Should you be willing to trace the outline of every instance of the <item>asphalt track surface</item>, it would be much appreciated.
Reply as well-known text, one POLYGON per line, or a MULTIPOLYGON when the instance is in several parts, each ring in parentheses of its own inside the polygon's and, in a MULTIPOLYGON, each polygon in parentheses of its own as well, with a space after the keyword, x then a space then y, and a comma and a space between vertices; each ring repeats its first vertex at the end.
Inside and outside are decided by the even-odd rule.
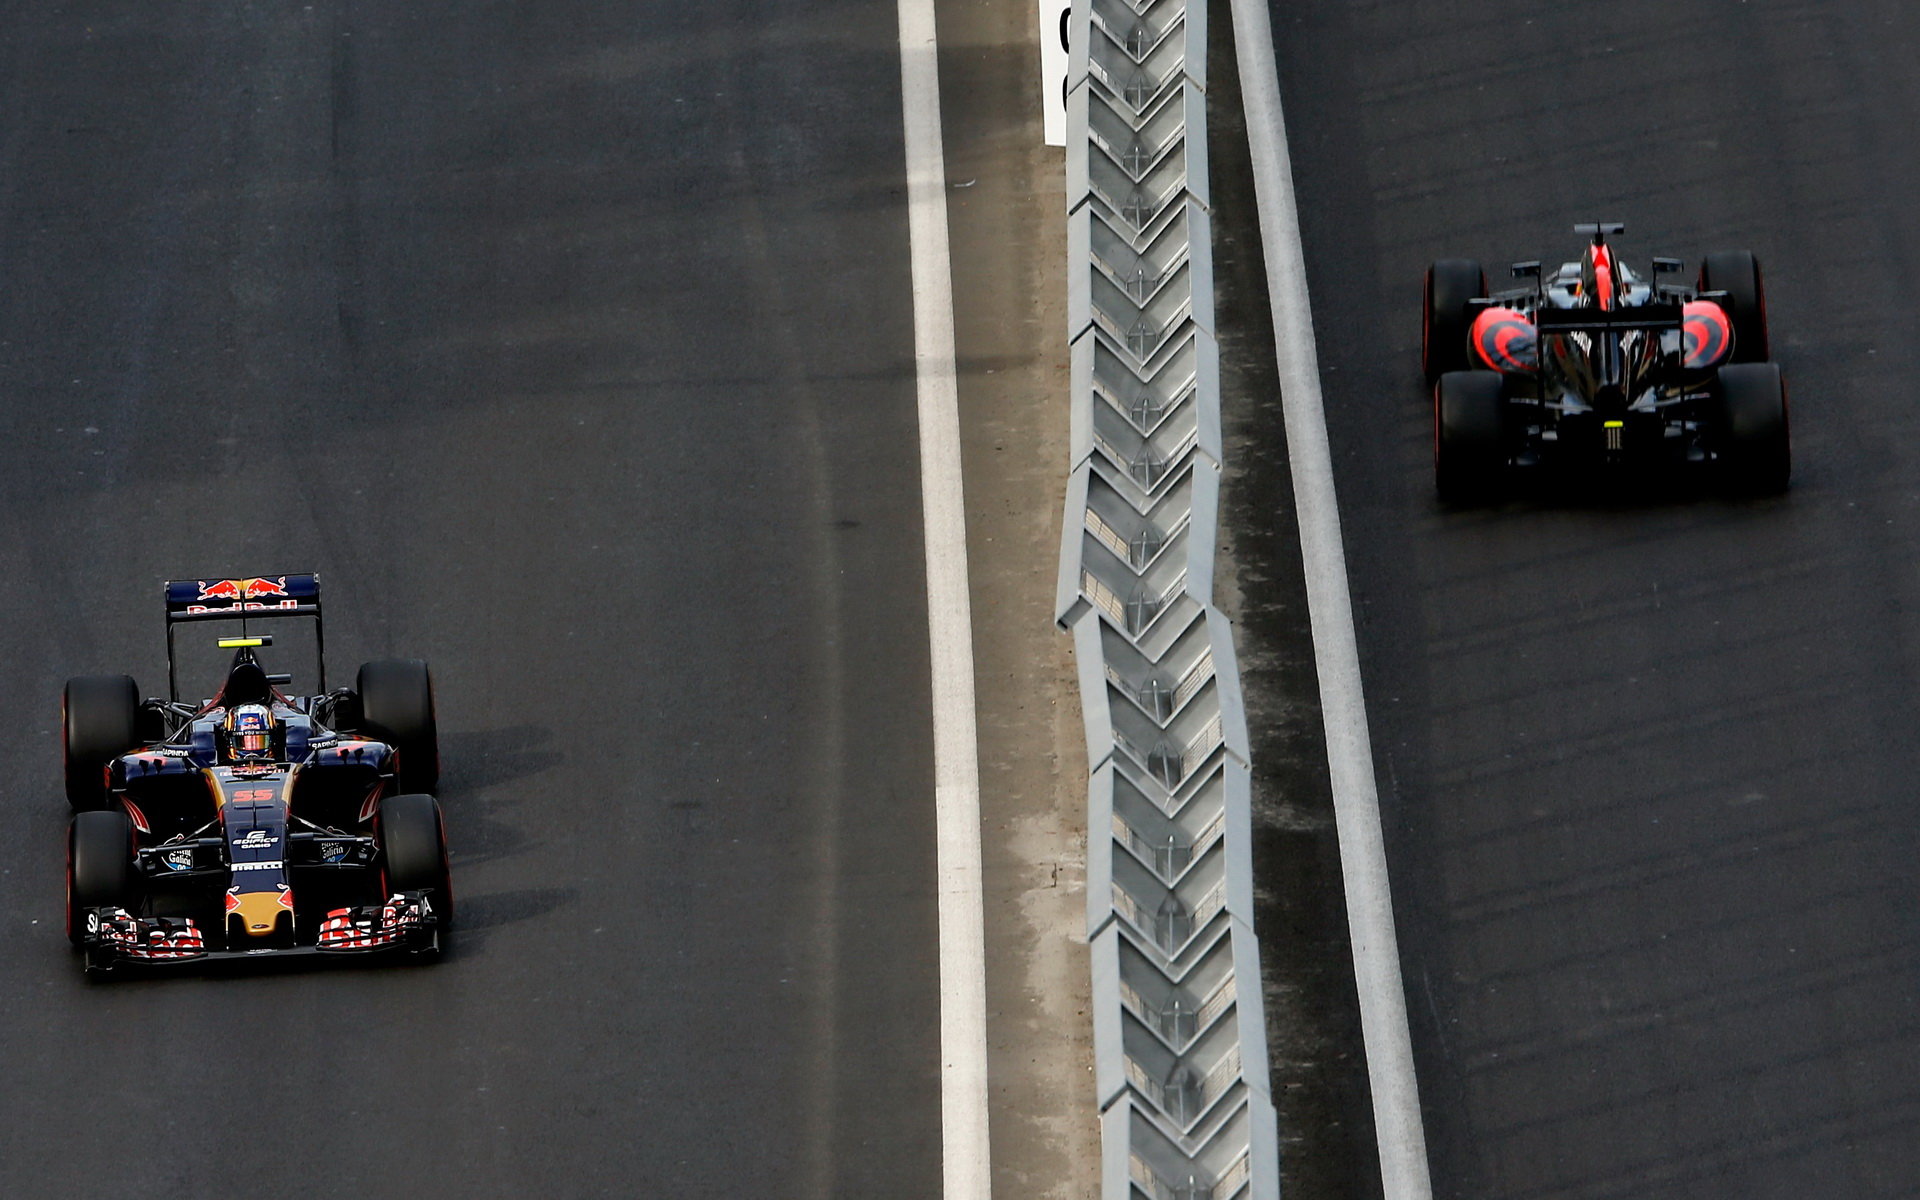
POLYGON ((1912 291, 1920 254, 1911 201, 1920 183, 1920 10, 1902 3, 1371 3, 1275 4, 1279 56, 1437 1194, 1463 1200, 1873 1198, 1920 1194, 1920 818, 1914 810, 1920 633, 1920 338, 1912 291), (1430 420, 1417 364, 1420 272, 1436 256, 1562 261, 1578 253, 1573 222, 1624 219, 1629 258, 1751 247, 1767 266, 1774 347, 1792 385, 1796 481, 1788 497, 1749 503, 1682 488, 1550 492, 1488 510, 1444 511, 1432 500, 1430 420))
POLYGON ((542 3, 0 5, 0 609, 0 725, 8 744, 0 974, 0 1154, 8 1195, 935 1196, 939 1162, 927 656, 893 4, 883 0, 542 3), (159 582, 164 576, 320 570, 337 673, 368 657, 421 654, 436 665, 460 929, 447 963, 86 984, 58 929, 65 813, 57 778, 59 683, 69 673, 129 669, 150 693, 163 686, 159 582))

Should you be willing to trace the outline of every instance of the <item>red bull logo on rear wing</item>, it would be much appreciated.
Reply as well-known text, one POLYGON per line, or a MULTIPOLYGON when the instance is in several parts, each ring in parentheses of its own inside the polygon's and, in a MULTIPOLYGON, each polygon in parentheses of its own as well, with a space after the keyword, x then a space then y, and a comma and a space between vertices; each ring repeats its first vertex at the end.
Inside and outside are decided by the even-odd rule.
POLYGON ((209 579, 169 580, 166 585, 167 621, 305 615, 318 616, 320 603, 319 578, 314 573, 209 579))
MULTIPOLYGON (((311 572, 280 575, 170 580, 165 584, 167 650, 169 699, 179 699, 175 655, 176 626, 184 622, 248 620, 287 617, 311 617, 314 622, 314 645, 319 693, 326 692, 325 652, 319 577, 311 572)), ((251 649, 238 649, 238 653, 251 655, 251 649)))

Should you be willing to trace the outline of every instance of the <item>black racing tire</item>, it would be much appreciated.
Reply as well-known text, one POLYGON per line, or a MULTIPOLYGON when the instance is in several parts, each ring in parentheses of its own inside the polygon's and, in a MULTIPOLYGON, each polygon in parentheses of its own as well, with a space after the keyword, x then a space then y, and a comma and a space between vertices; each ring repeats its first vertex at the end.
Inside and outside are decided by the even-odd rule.
POLYGON ((1508 453, 1503 376, 1493 372, 1457 371, 1443 374, 1434 387, 1434 449, 1436 489, 1441 502, 1448 504, 1469 504, 1491 500, 1503 489, 1508 463, 1508 453))
POLYGON ((416 659, 370 661, 359 668, 356 687, 360 710, 359 726, 365 731, 395 747, 397 784, 402 792, 430 792, 438 786, 440 764, 433 686, 427 662, 416 659))
POLYGON ((125 675, 71 677, 67 682, 63 697, 63 753, 66 791, 71 807, 78 812, 104 809, 109 802, 105 770, 114 759, 140 746, 139 716, 140 702, 136 681, 125 675))
POLYGON ((424 794, 398 794, 381 800, 377 833, 383 856, 388 892, 428 890, 441 931, 451 927, 453 915, 453 897, 441 809, 433 796, 424 794))
POLYGON ((1738 493, 1750 495, 1774 495, 1787 490, 1791 473, 1788 392, 1777 364, 1751 363, 1724 366, 1717 373, 1717 390, 1720 408, 1720 465, 1727 486, 1738 493))
POLYGON ((1738 364, 1767 362, 1770 358, 1770 342, 1763 276, 1760 264, 1751 252, 1742 250, 1708 254, 1703 261, 1700 276, 1700 291, 1725 291, 1727 297, 1723 303, 1733 330, 1733 347, 1729 361, 1738 364))
POLYGON ((1470 370, 1475 365, 1468 349, 1472 322, 1468 305, 1471 300, 1487 295, 1485 274, 1477 261, 1460 259, 1434 261, 1427 272, 1423 301, 1422 361, 1424 377, 1431 386, 1446 372, 1470 370))
POLYGON ((134 908, 137 894, 137 871, 134 859, 132 823, 123 811, 82 811, 73 816, 69 830, 66 921, 69 940, 77 947, 85 942, 85 910, 101 907, 134 908))

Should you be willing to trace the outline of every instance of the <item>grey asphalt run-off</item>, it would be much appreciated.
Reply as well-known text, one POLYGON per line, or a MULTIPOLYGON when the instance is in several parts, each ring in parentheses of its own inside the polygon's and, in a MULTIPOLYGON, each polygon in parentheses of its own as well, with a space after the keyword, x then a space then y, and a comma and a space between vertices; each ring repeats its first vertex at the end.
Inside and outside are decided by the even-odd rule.
POLYGON ((937 1195, 939 1164, 927 658, 899 122, 895 6, 874 1, 608 5, 561 0, 534 5, 0 5, 0 493, 9 516, 0 549, 0 726, 11 743, 0 977, 0 1152, 10 1195, 937 1195), (336 671, 394 653, 426 656, 438 670, 447 822, 461 911, 456 953, 445 964, 85 984, 59 930, 62 833, 57 712, 65 674, 130 670, 150 693, 163 686, 158 580, 169 576, 304 569, 325 575, 336 671))
POLYGON ((1316 1, 1271 8, 1299 202, 1436 1195, 1464 1200, 1690 1200, 1910 1196, 1920 1189, 1920 1045, 1914 739, 1920 612, 1920 419, 1908 383, 1920 368, 1910 293, 1920 253, 1908 202, 1918 181, 1920 13, 1905 5, 1656 3, 1352 5, 1316 1), (1618 248, 1632 260, 1750 247, 1766 265, 1774 350, 1792 387, 1796 483, 1785 498, 1747 502, 1687 489, 1556 490, 1488 509, 1445 511, 1432 498, 1430 414, 1418 367, 1420 272, 1437 256, 1477 256, 1497 275, 1514 259, 1573 257, 1575 221, 1625 220, 1618 248))

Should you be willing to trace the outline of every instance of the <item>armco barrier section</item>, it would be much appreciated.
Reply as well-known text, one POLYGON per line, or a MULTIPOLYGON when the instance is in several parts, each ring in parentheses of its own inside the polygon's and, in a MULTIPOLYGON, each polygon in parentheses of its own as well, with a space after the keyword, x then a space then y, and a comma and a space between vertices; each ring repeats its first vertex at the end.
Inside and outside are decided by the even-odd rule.
POLYGON ((1056 615, 1074 637, 1089 755, 1088 927, 1092 956, 1097 1098, 1102 1114, 1103 1200, 1278 1200, 1279 1164, 1252 910, 1249 762, 1246 725, 1230 626, 1211 601, 1222 454, 1205 133, 1205 0, 1074 0, 1068 106, 1069 317, 1072 453, 1056 615))

